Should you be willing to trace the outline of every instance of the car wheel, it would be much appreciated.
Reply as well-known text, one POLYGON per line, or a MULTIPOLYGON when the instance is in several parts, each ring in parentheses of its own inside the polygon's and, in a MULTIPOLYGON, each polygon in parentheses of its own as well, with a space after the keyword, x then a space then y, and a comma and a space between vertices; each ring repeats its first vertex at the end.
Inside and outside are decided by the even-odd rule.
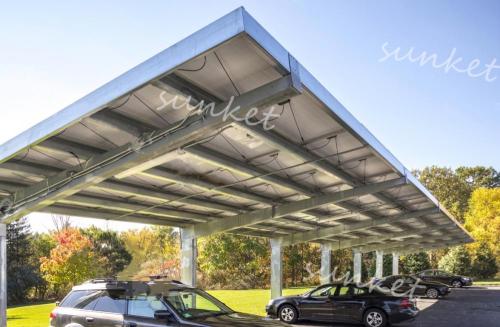
POLYGON ((298 313, 294 306, 288 305, 284 305, 282 306, 281 306, 278 312, 279 319, 284 322, 290 324, 295 323, 298 319, 298 313))
POLYGON ((463 285, 461 281, 459 280, 455 280, 452 282, 452 286, 455 288, 459 288, 463 287, 463 285))
POLYGON ((437 299, 439 297, 439 293, 438 290, 437 290, 433 288, 430 288, 426 290, 426 296, 429 298, 433 299, 437 299))
POLYGON ((363 322, 366 327, 385 327, 387 324, 387 320, 386 316, 384 312, 378 309, 368 309, 365 313, 363 322))

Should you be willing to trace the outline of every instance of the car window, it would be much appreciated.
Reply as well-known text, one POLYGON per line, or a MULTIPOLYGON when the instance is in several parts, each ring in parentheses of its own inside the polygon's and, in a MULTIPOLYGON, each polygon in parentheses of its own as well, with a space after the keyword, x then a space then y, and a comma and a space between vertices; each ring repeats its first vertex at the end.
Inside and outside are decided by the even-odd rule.
POLYGON ((81 298, 89 294, 89 291, 80 290, 78 291, 73 291, 68 294, 62 301, 59 306, 62 307, 74 307, 74 306, 80 299, 81 298))
POLYGON ((414 278, 409 276, 404 276, 406 277, 402 277, 404 281, 404 283, 411 284, 415 283, 415 279, 414 278))
POLYGON ((428 271, 423 271, 421 275, 424 276, 433 276, 434 274, 435 273, 431 270, 426 270, 428 271))
POLYGON ((92 291, 75 291, 66 297, 63 302, 60 306, 63 307, 68 307, 85 310, 93 310, 97 301, 103 292, 99 290, 92 291))
POLYGON ((449 277, 452 275, 444 271, 436 271, 436 275, 439 276, 445 277, 449 277))
POLYGON ((335 295, 336 296, 347 296, 351 294, 351 287, 349 286, 339 285, 337 288, 335 295))
POLYGON ((364 295, 369 294, 369 289, 367 288, 362 288, 354 287, 354 295, 364 295))
POLYGON ((316 290, 311 293, 311 297, 321 297, 333 295, 333 294, 335 291, 335 285, 328 285, 330 286, 325 286, 320 288, 316 290))
POLYGON ((94 308, 95 311, 100 311, 104 312, 124 314, 126 306, 126 302, 123 291, 119 293, 115 292, 103 292, 97 302, 94 308))
POLYGON ((155 296, 138 295, 140 296, 135 296, 128 299, 127 310, 128 315, 143 317, 148 318, 154 318, 155 311, 160 310, 167 310, 167 308, 160 298, 155 296))

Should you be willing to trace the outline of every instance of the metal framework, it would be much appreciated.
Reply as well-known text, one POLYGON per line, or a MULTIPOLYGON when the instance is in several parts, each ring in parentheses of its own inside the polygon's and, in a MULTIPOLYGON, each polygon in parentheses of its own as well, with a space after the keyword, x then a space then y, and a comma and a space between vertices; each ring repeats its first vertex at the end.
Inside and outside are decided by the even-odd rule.
POLYGON ((6 224, 35 211, 86 217, 174 226, 182 229, 182 275, 185 282, 196 283, 196 238, 222 232, 271 238, 273 297, 281 293, 281 247, 304 242, 320 243, 322 251, 322 280, 327 280, 331 264, 329 257, 332 250, 356 247, 356 279, 359 275, 362 252, 378 250, 397 253, 409 245, 416 249, 473 241, 468 233, 382 144, 360 123, 284 48, 243 9, 239 8, 141 64, 8 142, 0 147, 0 222, 6 224))

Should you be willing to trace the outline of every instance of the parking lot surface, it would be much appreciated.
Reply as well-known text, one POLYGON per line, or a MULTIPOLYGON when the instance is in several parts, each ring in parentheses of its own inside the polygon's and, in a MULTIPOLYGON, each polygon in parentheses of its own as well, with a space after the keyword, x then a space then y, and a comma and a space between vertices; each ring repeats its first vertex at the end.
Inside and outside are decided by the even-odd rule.
MULTIPOLYGON (((444 298, 438 300, 420 299, 417 300, 417 305, 421 311, 419 316, 414 321, 398 324, 394 326, 407 327, 494 327, 500 326, 500 287, 470 287, 462 289, 453 289, 451 294, 444 298)), ((331 324, 314 324, 305 322, 295 325, 302 327, 325 326, 331 326, 331 324)), ((336 327, 352 327, 357 325, 339 324, 335 324, 336 327)))

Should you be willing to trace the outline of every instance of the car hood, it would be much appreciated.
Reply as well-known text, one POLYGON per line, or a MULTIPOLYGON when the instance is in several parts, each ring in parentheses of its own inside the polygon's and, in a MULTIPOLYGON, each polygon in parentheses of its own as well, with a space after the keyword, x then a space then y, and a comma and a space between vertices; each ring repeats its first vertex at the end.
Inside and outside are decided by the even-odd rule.
POLYGON ((191 321, 202 326, 211 326, 215 327, 224 326, 251 326, 278 327, 289 326, 283 323, 268 318, 264 318, 259 316, 241 313, 232 313, 223 315, 200 318, 191 321))

